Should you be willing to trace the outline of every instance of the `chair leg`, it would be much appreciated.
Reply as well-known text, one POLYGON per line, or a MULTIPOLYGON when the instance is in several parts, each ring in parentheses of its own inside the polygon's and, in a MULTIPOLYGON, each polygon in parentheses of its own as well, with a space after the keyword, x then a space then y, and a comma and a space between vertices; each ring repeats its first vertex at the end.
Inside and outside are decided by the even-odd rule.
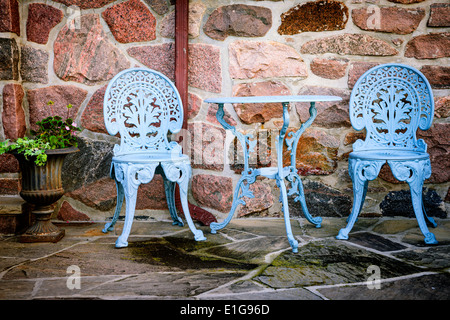
POLYGON ((426 216, 428 220, 430 220, 423 209, 423 199, 422 192, 424 180, 430 177, 431 173, 431 168, 430 159, 415 161, 405 161, 401 162, 397 161, 388 161, 394 175, 399 181, 405 181, 409 184, 414 212, 419 225, 419 227, 425 238, 424 241, 428 244, 436 244, 438 243, 433 233, 429 232, 425 219, 426 216))
POLYGON ((145 165, 121 163, 115 165, 115 177, 123 187, 124 195, 125 195, 126 207, 125 221, 122 233, 116 241, 115 248, 121 248, 129 246, 127 240, 130 233, 134 217, 138 188, 141 183, 149 183, 153 178, 157 164, 145 165))
POLYGON ((368 183, 367 179, 365 182, 359 179, 357 181, 353 181, 353 204, 352 211, 347 220, 347 226, 341 229, 335 239, 343 240, 348 240, 348 235, 355 223, 365 200, 365 194, 364 190, 367 190, 368 183))
POLYGON ((347 221, 347 226, 341 229, 335 239, 345 240, 348 239, 348 235, 357 219, 365 200, 368 186, 368 181, 373 180, 377 177, 384 161, 366 161, 351 158, 349 161, 349 174, 353 183, 353 204, 352 211, 347 221))
POLYGON ((111 222, 105 224, 104 228, 101 232, 106 233, 109 231, 113 231, 114 230, 114 226, 118 218, 123 204, 124 196, 124 190, 122 184, 116 179, 115 179, 117 194, 117 202, 115 211, 111 222))
POLYGON ((190 215, 188 201, 187 197, 189 181, 191 176, 191 168, 189 163, 183 163, 161 163, 164 173, 168 180, 173 182, 177 182, 179 186, 180 192, 180 198, 185 218, 191 231, 194 235, 195 241, 202 241, 207 239, 204 236, 202 231, 197 229, 194 224, 190 215))
POLYGON ((126 208, 126 212, 124 226, 121 234, 117 239, 115 244, 116 248, 121 248, 128 246, 127 238, 128 239, 131 229, 134 217, 136 203, 137 197, 137 193, 138 187, 133 188, 125 188, 126 208))
POLYGON ((431 226, 431 227, 436 228, 437 226, 437 224, 434 219, 428 216, 426 212, 426 210, 424 204, 423 197, 422 199, 422 210, 425 217, 431 226))
POLYGON ((168 206, 171 217, 173 221, 173 225, 184 226, 182 219, 178 216, 175 203, 175 182, 169 181, 163 174, 163 178, 166 196, 168 206))

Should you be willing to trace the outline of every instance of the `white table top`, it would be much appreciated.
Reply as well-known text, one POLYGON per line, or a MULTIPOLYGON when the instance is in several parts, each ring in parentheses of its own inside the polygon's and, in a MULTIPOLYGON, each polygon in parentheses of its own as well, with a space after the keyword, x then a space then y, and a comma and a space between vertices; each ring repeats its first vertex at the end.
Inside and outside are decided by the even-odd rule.
POLYGON ((293 102, 318 102, 335 101, 339 101, 343 99, 338 96, 307 95, 286 95, 284 96, 261 96, 239 97, 224 97, 210 98, 203 101, 209 103, 223 104, 228 103, 270 103, 293 102))

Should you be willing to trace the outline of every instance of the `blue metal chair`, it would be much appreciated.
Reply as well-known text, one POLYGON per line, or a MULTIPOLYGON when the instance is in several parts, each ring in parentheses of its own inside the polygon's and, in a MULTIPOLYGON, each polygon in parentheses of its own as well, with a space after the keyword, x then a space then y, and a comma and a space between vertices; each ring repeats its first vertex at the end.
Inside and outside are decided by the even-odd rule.
POLYGON ((188 186, 191 175, 190 157, 182 154, 181 145, 168 139, 169 132, 176 133, 181 130, 183 119, 183 107, 178 91, 170 80, 161 73, 145 68, 131 68, 118 73, 109 83, 105 92, 104 101, 104 117, 105 125, 110 135, 120 134, 120 145, 114 145, 110 175, 116 181, 117 195, 117 206, 111 222, 105 225, 103 232, 112 231, 120 213, 124 198, 126 199, 126 214, 123 230, 116 242, 116 247, 126 247, 134 216, 138 188, 141 183, 148 183, 152 180, 155 173, 162 174, 169 210, 174 223, 183 227, 183 222, 177 214, 174 195, 175 189, 175 182, 179 184, 181 203, 186 220, 197 241, 205 239, 201 230, 197 230, 190 216, 187 198, 188 186))
POLYGON ((405 181, 409 184, 414 211, 421 231, 425 237, 425 243, 430 244, 437 244, 434 234, 429 231, 424 216, 433 227, 437 226, 434 220, 428 217, 423 207, 422 193, 423 181, 431 176, 431 168, 429 155, 426 151, 427 145, 422 139, 416 140, 417 127, 423 130, 429 129, 433 120, 434 108, 434 102, 431 88, 427 80, 421 72, 409 66, 400 64, 385 64, 374 67, 363 74, 356 83, 352 91, 349 104, 350 119, 354 129, 359 131, 366 128, 366 137, 364 141, 358 139, 353 145, 353 151, 349 156, 349 171, 353 184, 353 191, 354 195, 352 211, 347 221, 347 226, 339 231, 337 239, 348 239, 348 234, 351 230, 363 205, 369 180, 374 180, 378 175, 383 164, 387 162, 391 169, 394 176, 400 181, 405 181))

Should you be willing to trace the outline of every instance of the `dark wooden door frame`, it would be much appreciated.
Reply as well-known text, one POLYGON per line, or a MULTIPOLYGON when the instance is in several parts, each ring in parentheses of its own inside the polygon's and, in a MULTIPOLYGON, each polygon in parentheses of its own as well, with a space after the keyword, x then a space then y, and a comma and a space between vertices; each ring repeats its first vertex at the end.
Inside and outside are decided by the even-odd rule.
POLYGON ((175 9, 175 84, 180 94, 184 110, 183 129, 187 129, 188 99, 188 26, 189 4, 189 0, 176 0, 175 9))
MULTIPOLYGON (((175 5, 175 84, 182 100, 184 117, 182 129, 187 130, 188 108, 188 42, 189 32, 188 28, 189 8, 189 0, 176 0, 175 5)), ((216 218, 209 212, 201 208, 190 203, 188 203, 190 213, 193 219, 199 221, 204 225, 208 225, 212 222, 217 222, 216 218)), ((177 211, 181 213, 183 212, 178 188, 176 188, 176 194, 175 198, 177 211)), ((183 139, 187 138, 188 135, 184 135, 183 139)))

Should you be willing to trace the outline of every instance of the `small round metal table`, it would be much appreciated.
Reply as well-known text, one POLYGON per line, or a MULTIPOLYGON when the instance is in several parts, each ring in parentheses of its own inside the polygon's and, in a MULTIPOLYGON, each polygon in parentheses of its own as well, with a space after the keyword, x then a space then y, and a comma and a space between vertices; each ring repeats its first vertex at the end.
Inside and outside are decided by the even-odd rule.
POLYGON ((203 102, 217 104, 218 106, 216 117, 220 124, 227 130, 231 130, 241 143, 244 156, 244 168, 241 174, 241 177, 234 190, 232 206, 227 217, 223 222, 219 223, 214 222, 210 224, 211 232, 215 233, 226 226, 232 218, 238 204, 246 205, 243 197, 254 198, 252 191, 249 188, 251 184, 255 182, 257 176, 262 176, 276 180, 276 184, 280 188, 282 205, 287 236, 290 245, 294 253, 298 251, 298 241, 293 237, 290 221, 288 203, 288 196, 295 195, 295 202, 300 201, 303 212, 307 220, 317 227, 321 227, 322 217, 312 217, 307 208, 301 180, 297 172, 296 165, 296 153, 298 141, 301 135, 311 124, 314 120, 317 114, 315 103, 329 101, 339 101, 343 98, 336 96, 296 95, 292 96, 260 96, 244 97, 210 98, 203 102), (276 139, 277 167, 267 167, 254 169, 249 167, 249 153, 254 151, 256 143, 251 134, 243 134, 224 120, 224 104, 235 104, 237 103, 241 104, 252 103, 281 103, 283 110, 283 124, 279 134, 276 139), (309 119, 302 124, 298 130, 289 134, 285 141, 287 147, 290 151, 291 163, 289 166, 283 167, 283 144, 289 124, 289 104, 292 102, 310 102, 310 106, 309 111, 310 115, 309 119), (290 188, 287 190, 284 180, 285 178, 290 184, 290 188))

